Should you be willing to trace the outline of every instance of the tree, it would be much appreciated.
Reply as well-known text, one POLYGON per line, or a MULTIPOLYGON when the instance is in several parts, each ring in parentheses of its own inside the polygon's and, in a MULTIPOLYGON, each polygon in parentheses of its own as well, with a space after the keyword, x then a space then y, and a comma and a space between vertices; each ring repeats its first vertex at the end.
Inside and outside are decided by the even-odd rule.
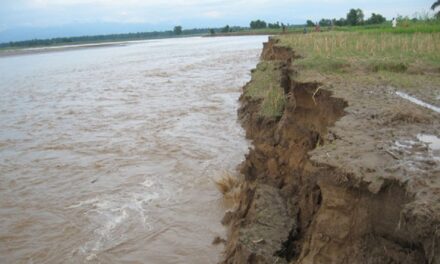
MULTIPOLYGON (((431 8, 433 11, 438 7, 440 6, 440 0, 438 0, 432 4, 431 8)), ((438 13, 437 11, 436 17, 440 19, 440 10, 438 13)))
POLYGON ((315 25, 315 23, 313 21, 309 20, 307 20, 306 25, 309 27, 314 27, 315 25))
POLYGON ((386 18, 379 14, 372 13, 371 17, 370 18, 366 20, 366 24, 380 24, 385 22, 386 20, 386 18))
POLYGON ((223 28, 222 28, 221 32, 223 33, 227 33, 230 32, 230 27, 231 26, 227 25, 223 28))
POLYGON ((257 29, 266 28, 267 26, 266 22, 261 20, 254 20, 256 21, 251 21, 250 24, 251 29, 257 29))
POLYGON ((337 26, 343 26, 347 25, 347 23, 346 19, 342 18, 338 19, 340 20, 333 19, 333 24, 337 26))
POLYGON ((213 29, 209 29, 209 31, 211 35, 215 35, 215 30, 213 29))
POLYGON ((275 23, 272 23, 274 24, 270 23, 269 22, 268 27, 272 29, 278 29, 282 27, 280 26, 279 22, 275 23))
POLYGON ((182 33, 182 26, 175 26, 173 31, 175 35, 181 35, 182 33))
POLYGON ((362 25, 364 20, 364 15, 362 10, 360 9, 351 9, 347 15, 347 23, 350 25, 354 26, 358 25, 362 25))
POLYGON ((322 19, 319 21, 319 25, 322 27, 328 26, 332 26, 332 20, 328 19, 322 19))

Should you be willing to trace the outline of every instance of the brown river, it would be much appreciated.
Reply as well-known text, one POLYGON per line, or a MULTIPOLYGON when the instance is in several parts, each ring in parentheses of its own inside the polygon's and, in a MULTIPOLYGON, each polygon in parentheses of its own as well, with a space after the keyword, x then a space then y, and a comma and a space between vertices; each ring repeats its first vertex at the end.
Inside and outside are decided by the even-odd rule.
POLYGON ((256 65, 263 41, 268 37, 252 37, 206 38, 188 38, 118 43, 113 46, 79 48, 14 56, 0 57, 0 263, 215 263, 221 258, 222 245, 211 245, 215 236, 225 237, 225 229, 220 223, 224 210, 221 197, 213 182, 226 171, 233 171, 244 158, 249 146, 237 121, 236 112, 241 88, 250 78, 250 70, 256 65))

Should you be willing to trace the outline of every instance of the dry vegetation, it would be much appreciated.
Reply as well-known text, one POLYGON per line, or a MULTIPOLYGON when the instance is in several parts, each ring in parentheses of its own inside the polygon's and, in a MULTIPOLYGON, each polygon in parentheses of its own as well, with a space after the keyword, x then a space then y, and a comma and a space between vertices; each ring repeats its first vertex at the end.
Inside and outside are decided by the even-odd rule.
POLYGON ((223 195, 225 195, 230 192, 238 185, 238 178, 229 173, 225 172, 222 178, 215 182, 218 189, 223 195))
POLYGON ((240 192, 242 187, 243 181, 238 176, 232 175, 232 174, 228 172, 224 172, 224 173, 221 179, 215 181, 217 188, 223 196, 223 198, 226 207, 230 207, 232 208, 238 205, 238 203, 240 199, 240 192))

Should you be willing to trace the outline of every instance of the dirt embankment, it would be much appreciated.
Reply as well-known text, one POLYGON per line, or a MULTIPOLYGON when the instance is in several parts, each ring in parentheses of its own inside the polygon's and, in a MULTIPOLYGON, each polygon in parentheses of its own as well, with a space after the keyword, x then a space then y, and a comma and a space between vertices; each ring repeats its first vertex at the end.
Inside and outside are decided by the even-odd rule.
MULTIPOLYGON (((299 58, 289 48, 277 46, 273 39, 265 44, 261 58, 265 61, 276 61, 285 95, 285 106, 281 117, 266 118, 259 114, 261 101, 242 94, 240 101, 239 117, 253 146, 240 168, 243 179, 237 183, 236 206, 225 215, 223 223, 229 227, 224 263, 440 263, 439 221, 437 206, 440 197, 436 183, 421 186, 406 178, 412 175, 404 169, 396 170, 393 166, 404 159, 388 151, 387 142, 394 142, 390 137, 392 128, 368 142, 368 128, 394 126, 395 115, 390 116, 390 122, 373 123, 378 119, 369 113, 369 108, 352 106, 364 99, 354 93, 341 98, 333 97, 343 93, 325 90, 319 82, 299 82, 295 80, 296 73, 291 61, 299 58), (373 150, 363 149, 355 150, 356 145, 377 145, 378 141, 384 144, 373 150), (363 120, 353 121, 358 110, 369 117, 363 120), (428 199, 423 199, 417 193, 422 190, 428 199), (398 173, 403 173, 405 177, 399 177, 398 173), (356 152, 346 154, 346 150, 356 152)), ((426 177, 438 177, 438 164, 432 162, 425 166, 426 177)), ((438 121, 429 125, 438 127, 438 121)))

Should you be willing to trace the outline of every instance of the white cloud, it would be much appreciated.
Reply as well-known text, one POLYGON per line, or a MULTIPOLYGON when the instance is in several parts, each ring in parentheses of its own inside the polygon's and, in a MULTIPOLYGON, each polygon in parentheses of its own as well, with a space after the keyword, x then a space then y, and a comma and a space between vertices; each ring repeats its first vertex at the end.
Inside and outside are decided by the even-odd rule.
POLYGON ((307 19, 314 19, 338 17, 344 16, 349 8, 356 7, 362 8, 366 14, 373 11, 391 17, 398 13, 406 15, 410 15, 426 6, 430 6, 432 0, 418 0, 422 3, 411 0, 280 0, 275 1, 271 0, 63 0, 0 0, 0 23, 10 28, 16 27, 28 24, 43 26, 55 26, 69 24, 112 22, 118 23, 177 24, 199 27, 210 25, 220 26, 221 24, 240 25, 246 25, 251 19, 262 19, 273 22, 278 21, 288 23, 302 23, 307 19))
POLYGON ((96 6, 104 6, 109 7, 122 6, 130 8, 131 7, 180 7, 184 6, 188 7, 195 6, 209 6, 213 4, 228 4, 228 2, 235 2, 230 0, 226 1, 212 0, 170 0, 166 1, 148 0, 28 0, 30 4, 34 7, 44 7, 67 6, 81 5, 96 6))
POLYGON ((210 18, 218 18, 222 17, 222 13, 218 11, 208 11, 206 13, 205 11, 202 15, 205 17, 210 18))

